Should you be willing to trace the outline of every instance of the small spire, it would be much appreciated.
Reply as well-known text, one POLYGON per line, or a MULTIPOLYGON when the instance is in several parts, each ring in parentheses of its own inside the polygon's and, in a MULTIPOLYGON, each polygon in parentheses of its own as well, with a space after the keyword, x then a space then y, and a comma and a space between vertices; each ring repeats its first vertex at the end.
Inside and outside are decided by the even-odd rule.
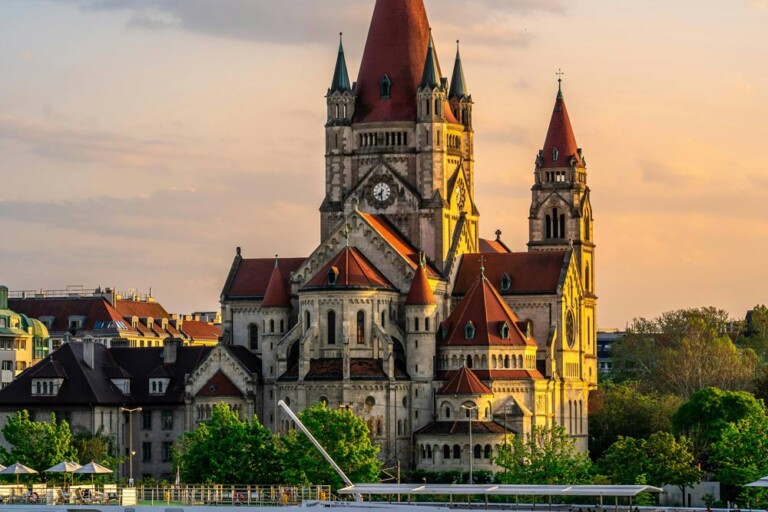
POLYGON ((278 254, 275 254, 275 267, 273 268, 279 268, 279 259, 278 254))
POLYGON ((350 242, 350 235, 351 229, 348 223, 345 227, 344 231, 345 243, 348 249, 350 245, 349 240, 350 242))
POLYGON ((497 242, 501 240, 502 231, 499 229, 497 229, 495 233, 497 242))
POLYGON ((558 89, 557 100, 561 100, 563 99, 562 88, 562 77, 565 73, 559 68, 557 73, 556 74, 558 77, 558 89))
POLYGON ((485 279, 485 273, 484 275, 485 269, 485 259, 483 255, 481 255, 480 258, 480 267, 479 267, 481 279, 485 279))
POLYGON ((343 37, 343 33, 339 32, 339 47, 336 65, 330 90, 331 93, 336 92, 344 92, 351 91, 350 81, 345 59, 342 37, 343 37))
POLYGON ((469 97, 468 89, 466 83, 461 59, 459 46, 461 41, 457 40, 457 50, 455 63, 449 91, 448 99, 463 99, 469 97))
POLYGON ((439 66, 437 57, 434 46, 434 42, 432 36, 431 27, 430 30, 429 43, 420 87, 427 87, 432 89, 440 85, 441 81, 439 66))

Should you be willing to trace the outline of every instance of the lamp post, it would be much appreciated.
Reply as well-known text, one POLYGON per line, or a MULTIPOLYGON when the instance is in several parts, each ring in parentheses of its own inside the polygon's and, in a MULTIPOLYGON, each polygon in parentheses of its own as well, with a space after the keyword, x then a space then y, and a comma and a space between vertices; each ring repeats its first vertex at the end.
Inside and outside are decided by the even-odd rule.
POLYGON ((131 409, 130 408, 120 407, 120 411, 128 413, 129 419, 129 479, 132 486, 134 481, 133 476, 133 457, 135 453, 133 450, 133 446, 132 439, 133 441, 132 430, 132 414, 135 412, 141 412, 143 408, 139 407, 131 409))
POLYGON ((469 433, 469 483, 472 484, 474 483, 473 474, 473 466, 474 450, 472 438, 472 419, 473 411, 478 409, 478 405, 470 406, 462 404, 461 408, 468 411, 469 433))

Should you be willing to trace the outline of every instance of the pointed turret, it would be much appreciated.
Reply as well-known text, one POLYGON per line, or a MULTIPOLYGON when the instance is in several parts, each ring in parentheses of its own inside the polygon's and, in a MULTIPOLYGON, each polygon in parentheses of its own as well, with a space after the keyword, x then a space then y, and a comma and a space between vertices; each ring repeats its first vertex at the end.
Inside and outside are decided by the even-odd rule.
POLYGON ((413 306, 417 305, 421 306, 426 305, 435 305, 436 303, 435 299, 428 280, 423 261, 416 271, 405 304, 408 306, 413 306))
POLYGON ((462 64, 459 47, 459 41, 457 41, 457 50, 454 68, 449 91, 449 100, 467 98, 470 96, 467 87, 462 64))
POLYGON ((538 162, 539 167, 546 168, 558 168, 571 167, 574 162, 576 167, 584 167, 581 152, 578 147, 564 100, 561 85, 562 79, 558 79, 558 91, 554 109, 543 148, 539 155, 538 162))
POLYGON ((330 93, 337 92, 343 93, 344 92, 351 91, 350 81, 345 58, 342 37, 342 33, 340 33, 339 47, 336 65, 331 86, 329 90, 330 93))
POLYGON ((270 278, 261 307, 291 307, 290 296, 286 287, 285 281, 279 268, 278 261, 276 257, 275 265, 270 278))
POLYGON ((433 89, 441 84, 441 73, 439 67, 438 59, 435 51, 433 38, 430 29, 429 41, 421 82, 419 87, 433 89))

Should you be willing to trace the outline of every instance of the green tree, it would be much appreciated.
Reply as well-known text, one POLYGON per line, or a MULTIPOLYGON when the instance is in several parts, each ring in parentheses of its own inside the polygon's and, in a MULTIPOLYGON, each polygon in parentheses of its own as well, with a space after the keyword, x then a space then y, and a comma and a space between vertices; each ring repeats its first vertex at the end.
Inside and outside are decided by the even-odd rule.
POLYGON ((690 441, 684 437, 677 439, 669 432, 657 432, 645 439, 636 439, 628 437, 622 437, 608 449, 598 463, 600 470, 615 484, 634 484, 643 479, 655 486, 676 485, 683 491, 685 487, 698 482, 704 474, 696 465, 692 452, 690 441))
MULTIPOLYGON (((298 416, 301 421, 350 479, 354 482, 361 483, 378 481, 380 470, 380 463, 376 458, 379 448, 372 444, 366 423, 348 410, 331 409, 320 403, 302 411, 298 416)), ((305 435, 297 431, 292 431, 281 439, 285 448, 284 482, 294 484, 326 484, 338 489, 346 485, 305 435)))
POLYGON ((502 483, 517 484, 584 484, 590 481, 591 462, 587 453, 581 452, 576 448, 576 442, 559 424, 551 428, 535 427, 530 435, 522 435, 514 436, 511 441, 500 447, 499 455, 494 462, 504 470, 497 474, 502 483))
POLYGON ((741 497, 744 502, 747 498, 751 498, 753 504, 755 498, 761 497, 765 499, 766 491, 757 489, 744 489, 743 485, 768 475, 768 415, 750 415, 736 422, 728 424, 720 430, 718 438, 711 448, 710 462, 715 469, 715 475, 722 485, 722 498, 731 500, 741 497))
MULTIPOLYGON (((95 433, 85 432, 74 432, 72 439, 72 445, 76 452, 77 461, 83 465, 88 463, 94 461, 106 467, 114 469, 124 459, 118 456, 115 436, 104 434, 102 429, 95 433)), ((106 481, 114 479, 114 475, 101 477, 106 481)))
POLYGON ((277 483, 282 470, 281 451, 275 437, 255 417, 250 421, 243 421, 225 404, 216 404, 213 409, 210 420, 200 423, 195 430, 184 434, 181 439, 176 454, 176 463, 179 467, 181 477, 186 483, 255 484, 264 484, 277 483))
POLYGON ((741 391, 724 391, 711 387, 702 389, 692 394, 687 402, 683 404, 673 416, 672 421, 674 433, 687 436, 693 443, 693 449, 696 460, 709 468, 708 460, 709 448, 715 441, 719 439, 722 431, 730 425, 748 417, 764 417, 766 413, 765 406, 750 393, 741 391))
POLYGON ((66 421, 57 422, 55 415, 51 413, 50 422, 31 421, 28 411, 22 409, 12 416, 8 417, 6 423, 2 429, 3 435, 6 441, 11 447, 10 451, 0 446, 0 454, 5 465, 19 462, 39 471, 43 471, 57 463, 75 458, 76 453, 71 443, 72 437, 69 425, 66 421))
POLYGON ((619 384, 606 383, 590 397, 589 431, 590 435, 590 454, 594 460, 600 458, 607 448, 613 444, 621 436, 637 438, 646 438, 658 431, 672 432, 671 418, 682 402, 680 398, 674 395, 661 395, 654 392, 644 393, 636 382, 624 382, 619 384))

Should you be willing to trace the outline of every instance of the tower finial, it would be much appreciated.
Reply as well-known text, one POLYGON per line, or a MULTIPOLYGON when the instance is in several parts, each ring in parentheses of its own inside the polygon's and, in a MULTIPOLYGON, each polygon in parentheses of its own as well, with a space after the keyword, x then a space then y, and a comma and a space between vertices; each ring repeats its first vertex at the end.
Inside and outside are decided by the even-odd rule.
POLYGON ((351 87, 343 47, 343 32, 339 32, 339 46, 337 60, 334 72, 332 83, 330 88, 330 92, 342 92, 350 91, 351 87))
POLYGON ((484 255, 481 254, 480 259, 480 267, 479 267, 481 279, 485 279, 485 273, 484 275, 485 269, 485 260, 484 255))
POLYGON ((345 225, 344 234, 346 246, 348 249, 350 245, 349 243, 351 228, 348 223, 345 225))
POLYGON ((278 254, 275 254, 275 268, 279 268, 279 258, 278 254))
POLYGON ((556 74, 558 77, 558 92, 557 99, 563 99, 562 90, 562 77, 565 73, 559 68, 557 73, 556 74))

